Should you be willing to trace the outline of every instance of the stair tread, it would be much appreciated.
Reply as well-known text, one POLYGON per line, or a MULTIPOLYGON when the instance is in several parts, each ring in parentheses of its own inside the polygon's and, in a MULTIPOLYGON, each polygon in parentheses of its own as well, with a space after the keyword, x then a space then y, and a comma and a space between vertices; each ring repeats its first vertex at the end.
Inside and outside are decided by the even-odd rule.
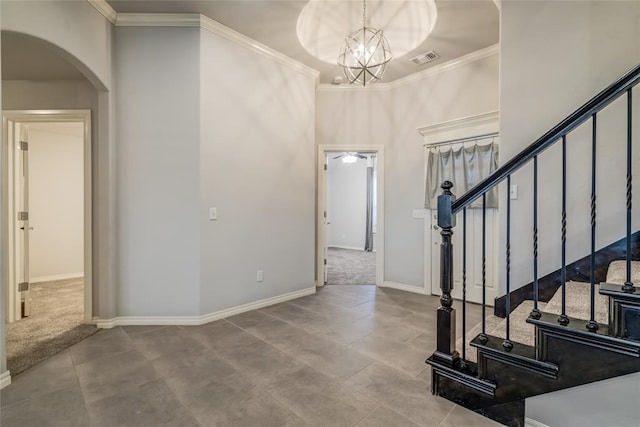
MULTIPOLYGON (((587 320, 590 318, 590 284, 588 283, 571 281, 566 283, 566 315, 572 318, 587 320)), ((595 284, 595 320, 599 323, 608 324, 608 297, 599 294, 599 285, 595 284)), ((562 312, 562 293, 560 288, 542 311, 553 314, 558 315, 562 312)))
MULTIPOLYGON (((618 260, 610 263, 607 272, 606 282, 614 284, 624 284, 626 280, 626 260, 618 260)), ((637 287, 640 283, 640 261, 631 261, 631 280, 637 287)))

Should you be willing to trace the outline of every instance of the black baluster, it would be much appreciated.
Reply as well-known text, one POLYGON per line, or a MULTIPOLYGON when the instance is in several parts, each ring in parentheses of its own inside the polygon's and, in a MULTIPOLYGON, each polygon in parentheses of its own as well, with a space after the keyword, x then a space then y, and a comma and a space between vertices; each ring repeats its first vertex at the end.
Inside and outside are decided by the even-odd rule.
POLYGON ((507 175, 507 215, 506 222, 507 220, 506 239, 506 337, 502 344, 505 350, 509 351, 514 347, 510 339, 510 268, 510 198, 511 180, 511 176, 507 175))
POLYGON ((463 210, 463 217, 462 254, 462 332, 463 336, 462 355, 462 362, 466 361, 466 241, 467 237, 466 220, 467 220, 466 213, 466 207, 463 210))
POLYGON ((489 340, 486 334, 486 193, 483 193, 482 198, 482 330, 479 339, 481 343, 485 343, 489 340))
POLYGON ((539 291, 538 274, 538 195, 538 169, 537 156, 534 156, 533 173, 534 177, 533 182, 534 187, 533 192, 533 267, 534 283, 533 281, 534 289, 534 308, 530 314, 530 318, 537 319, 541 318, 541 314, 538 308, 539 291))
POLYGON ((596 228, 596 145, 597 123, 597 117, 595 112, 592 116, 592 177, 591 200, 591 243, 590 266, 590 319, 586 326, 589 331, 594 332, 600 328, 595 320, 595 250, 596 228))
POLYGON ((561 260, 562 264, 561 271, 561 314, 558 318, 558 322, 562 325, 568 325, 570 321, 569 317, 566 314, 566 236, 567 232, 566 217, 566 175, 567 177, 566 168, 566 135, 562 135, 562 212, 561 251, 561 260))
POLYGON ((440 299, 441 305, 437 311, 437 347, 434 356, 438 360, 451 366, 457 365, 459 361, 459 353, 455 350, 456 332, 456 313, 452 305, 453 301, 451 294, 453 287, 453 254, 452 237, 455 224, 455 217, 452 212, 452 204, 454 197, 451 191, 453 184, 449 181, 445 181, 442 185, 443 192, 438 198, 438 225, 441 229, 442 242, 441 247, 441 258, 440 267, 442 295, 440 299))
POLYGON ((628 292, 634 292, 634 285, 631 279, 631 241, 632 219, 632 90, 630 87, 627 91, 627 173, 626 177, 627 181, 626 190, 626 272, 626 280, 622 288, 623 291, 628 292))

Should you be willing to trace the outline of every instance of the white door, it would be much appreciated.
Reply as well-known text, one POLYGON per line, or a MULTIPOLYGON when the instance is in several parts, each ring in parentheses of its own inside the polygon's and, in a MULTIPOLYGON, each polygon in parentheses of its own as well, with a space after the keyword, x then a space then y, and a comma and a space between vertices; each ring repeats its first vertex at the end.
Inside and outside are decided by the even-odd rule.
MULTIPOLYGON (((482 303, 482 209, 467 209, 466 218, 466 296, 468 302, 482 303)), ((497 245, 497 209, 486 209, 486 301, 487 305, 493 306, 497 293, 497 259, 496 255, 497 245)), ((441 295, 440 282, 440 250, 441 240, 440 229, 437 225, 437 211, 427 211, 427 220, 425 226, 429 226, 431 238, 429 244, 431 248, 431 293, 437 295, 441 295)), ((456 299, 462 299, 463 256, 462 251, 463 223, 462 212, 456 218, 456 226, 453 230, 453 287, 452 296, 456 299)))
POLYGON ((29 272, 29 185, 28 178, 29 174, 28 163, 28 129, 26 125, 21 125, 19 132, 19 137, 16 142, 15 171, 15 183, 16 187, 15 196, 16 219, 15 224, 16 228, 15 233, 17 246, 16 247, 16 286, 19 293, 19 298, 21 306, 19 317, 29 317, 31 310, 30 279, 29 272))

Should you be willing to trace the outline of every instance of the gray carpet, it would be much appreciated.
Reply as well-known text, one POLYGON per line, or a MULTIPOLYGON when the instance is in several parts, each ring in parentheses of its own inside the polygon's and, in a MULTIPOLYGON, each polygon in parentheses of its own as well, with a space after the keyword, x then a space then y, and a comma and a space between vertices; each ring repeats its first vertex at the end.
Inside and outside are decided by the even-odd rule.
MULTIPOLYGON (((531 346, 535 345, 535 326, 525 322, 533 308, 533 301, 525 300, 510 314, 510 340, 531 346)), ((568 316, 579 319, 588 320, 590 316, 590 284, 570 281, 566 286, 566 312, 568 316)), ((490 314, 485 319, 486 333, 493 336, 504 337, 506 329, 506 320, 490 314)), ((607 324, 607 298, 598 294, 599 286, 596 285, 595 294, 596 298, 595 311, 596 321, 602 324, 607 324)), ((561 291, 559 289, 548 303, 539 302, 539 309, 545 313, 560 314, 562 305, 561 291)), ((467 360, 476 362, 476 350, 467 341, 466 348, 467 360)), ((469 340, 478 335, 483 329, 480 323, 469 331, 466 338, 469 340)), ((456 348, 461 349, 463 337, 459 337, 456 344, 456 348)))
POLYGON ((330 247, 328 250, 328 259, 327 257, 328 272, 327 285, 372 285, 376 283, 376 252, 369 252, 330 247))
POLYGON ((72 279, 32 284, 31 291, 32 299, 31 316, 7 325, 7 364, 12 376, 16 375, 72 345, 97 332, 97 328, 93 325, 84 324, 84 309, 83 278, 72 279))

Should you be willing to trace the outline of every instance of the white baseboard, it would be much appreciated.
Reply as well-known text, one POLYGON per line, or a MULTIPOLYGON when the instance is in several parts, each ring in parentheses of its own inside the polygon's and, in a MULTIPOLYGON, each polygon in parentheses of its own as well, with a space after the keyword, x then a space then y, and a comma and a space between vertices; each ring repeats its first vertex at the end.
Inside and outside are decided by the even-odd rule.
POLYGON ((107 329, 117 326, 161 325, 171 325, 194 326, 200 325, 235 315, 298 298, 316 293, 316 286, 312 287, 303 289, 282 295, 261 300, 226 309, 200 316, 121 316, 109 319, 95 319, 96 327, 107 329))
POLYGON ((60 275, 43 276, 32 278, 30 278, 30 283, 38 283, 52 281, 71 279, 80 278, 84 277, 84 272, 78 272, 80 273, 58 274, 60 275))
POLYGON ((11 378, 10 373, 8 370, 0 374, 0 389, 2 389, 10 385, 11 383, 11 378))
POLYGON ((328 248, 332 248, 343 249, 351 250, 364 251, 364 248, 362 247, 356 247, 337 245, 328 245, 328 248))
POLYGON ((400 290, 410 292, 426 295, 431 295, 430 290, 426 290, 422 287, 418 287, 410 285, 402 284, 393 282, 385 281, 381 287, 386 287, 400 290))
POLYGON ((550 427, 550 426, 530 418, 526 417, 525 418, 525 427, 550 427))

